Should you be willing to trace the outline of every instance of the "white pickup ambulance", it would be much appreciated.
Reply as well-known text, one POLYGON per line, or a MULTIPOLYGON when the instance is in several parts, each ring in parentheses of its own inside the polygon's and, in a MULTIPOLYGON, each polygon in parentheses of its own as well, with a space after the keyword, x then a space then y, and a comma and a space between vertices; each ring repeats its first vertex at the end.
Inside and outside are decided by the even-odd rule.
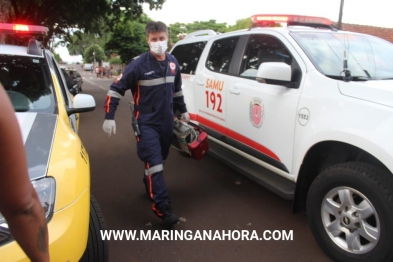
POLYGON ((254 15, 252 19, 254 28, 222 34, 207 30, 192 33, 176 43, 171 52, 177 59, 181 68, 185 100, 192 120, 206 130, 209 135, 210 153, 257 182, 286 199, 292 199, 294 212, 306 211, 312 231, 317 241, 327 254, 335 261, 393 261, 393 101, 393 44, 374 36, 336 30, 328 19, 293 15, 254 15))

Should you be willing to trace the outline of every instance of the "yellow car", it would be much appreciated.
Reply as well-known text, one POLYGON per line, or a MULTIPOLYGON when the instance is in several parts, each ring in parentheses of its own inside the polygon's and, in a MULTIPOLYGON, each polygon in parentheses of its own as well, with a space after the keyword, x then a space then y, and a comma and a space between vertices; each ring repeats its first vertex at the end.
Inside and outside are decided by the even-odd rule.
MULTIPOLYGON (((30 36, 39 37, 46 32, 45 27, 7 24, 0 24, 0 34, 13 34, 13 40, 22 34, 21 41, 26 41, 25 45, 0 44, 0 81, 6 90, 14 107, 20 126, 28 160, 28 169, 30 178, 45 210, 49 233, 49 249, 51 261, 108 261, 108 248, 107 243, 101 239, 100 230, 105 228, 104 220, 98 204, 90 192, 90 166, 88 154, 77 134, 78 122, 77 118, 79 113, 95 110, 95 100, 91 95, 83 94, 78 94, 73 98, 66 86, 64 77, 52 53, 48 50, 42 48, 39 42, 30 36)), ((29 261, 25 254, 10 234, 7 223, 0 213, 0 261, 29 261)))

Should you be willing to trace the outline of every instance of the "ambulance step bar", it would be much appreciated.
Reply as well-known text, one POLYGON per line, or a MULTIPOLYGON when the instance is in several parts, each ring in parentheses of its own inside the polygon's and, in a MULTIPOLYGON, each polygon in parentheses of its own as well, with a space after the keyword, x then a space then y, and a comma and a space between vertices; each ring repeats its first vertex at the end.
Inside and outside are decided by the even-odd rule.
POLYGON ((216 142, 215 143, 216 139, 209 139, 209 154, 222 161, 228 165, 232 168, 241 173, 250 179, 254 181, 268 189, 278 195, 284 199, 291 200, 294 198, 295 186, 296 186, 295 182, 289 180, 245 158, 223 146, 216 142))

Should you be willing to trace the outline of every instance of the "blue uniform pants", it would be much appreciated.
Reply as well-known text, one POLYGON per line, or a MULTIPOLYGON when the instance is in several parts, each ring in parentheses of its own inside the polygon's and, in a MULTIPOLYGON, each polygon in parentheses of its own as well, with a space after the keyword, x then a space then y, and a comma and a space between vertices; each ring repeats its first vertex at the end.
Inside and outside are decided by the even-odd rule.
POLYGON ((157 216, 162 217, 162 205, 171 201, 169 197, 164 177, 163 168, 163 162, 168 156, 173 134, 173 125, 171 121, 167 125, 161 126, 140 125, 141 135, 137 144, 137 152, 139 157, 145 164, 145 172, 143 180, 145 184, 147 193, 154 203, 152 207, 153 210, 157 216))

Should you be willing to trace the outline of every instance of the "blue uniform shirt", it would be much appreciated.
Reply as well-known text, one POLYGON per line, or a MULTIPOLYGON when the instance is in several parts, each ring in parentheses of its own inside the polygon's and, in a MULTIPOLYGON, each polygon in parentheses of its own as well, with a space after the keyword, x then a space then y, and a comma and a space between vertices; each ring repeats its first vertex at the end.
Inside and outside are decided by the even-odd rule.
POLYGON ((115 112, 121 97, 124 96, 126 90, 130 89, 133 95, 135 103, 134 112, 135 116, 138 120, 139 124, 160 124, 161 121, 173 121, 173 113, 177 110, 181 113, 187 112, 186 106, 184 102, 181 85, 181 75, 179 65, 175 57, 170 54, 166 53, 166 59, 163 61, 159 61, 149 52, 140 55, 128 64, 123 73, 111 84, 104 107, 105 113, 105 119, 114 119, 115 112))

